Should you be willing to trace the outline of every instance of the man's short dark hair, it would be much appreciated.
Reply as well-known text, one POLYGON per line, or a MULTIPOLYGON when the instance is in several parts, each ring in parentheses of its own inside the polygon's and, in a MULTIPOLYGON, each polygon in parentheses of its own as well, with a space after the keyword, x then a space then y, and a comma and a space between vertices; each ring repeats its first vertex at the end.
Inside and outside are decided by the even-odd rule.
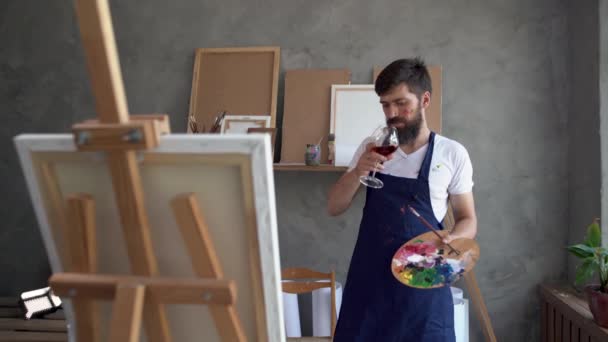
POLYGON ((426 91, 432 94, 432 87, 430 75, 424 62, 421 58, 417 57, 416 58, 400 59, 393 62, 384 68, 378 76, 375 83, 375 91, 380 96, 385 94, 395 87, 403 83, 409 88, 409 91, 415 93, 419 98, 426 91))

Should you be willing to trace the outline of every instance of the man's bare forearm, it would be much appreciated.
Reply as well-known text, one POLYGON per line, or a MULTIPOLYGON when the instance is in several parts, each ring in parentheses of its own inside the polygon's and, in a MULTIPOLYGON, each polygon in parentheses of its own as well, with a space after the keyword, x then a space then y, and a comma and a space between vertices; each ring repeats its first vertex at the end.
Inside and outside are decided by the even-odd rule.
POLYGON ((455 224, 451 234, 452 238, 465 238, 474 239, 477 233, 477 218, 475 209, 474 198, 472 192, 466 193, 455 195, 450 195, 450 201, 453 211, 455 224))
POLYGON ((477 231, 477 222, 476 217, 467 217, 456 221, 454 228, 450 234, 455 238, 465 238, 474 239, 476 235, 477 231))
POLYGON ((355 169, 344 174, 330 190, 328 198, 328 205, 327 209, 329 214, 332 216, 336 216, 341 214, 348 209, 360 185, 359 176, 355 169))

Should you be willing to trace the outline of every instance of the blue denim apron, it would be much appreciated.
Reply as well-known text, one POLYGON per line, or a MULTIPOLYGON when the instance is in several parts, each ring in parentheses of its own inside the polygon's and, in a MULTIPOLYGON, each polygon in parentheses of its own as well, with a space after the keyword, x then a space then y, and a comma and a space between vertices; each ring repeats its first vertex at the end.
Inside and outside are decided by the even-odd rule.
POLYGON ((427 151, 417 179, 398 177, 382 174, 375 175, 384 182, 384 187, 380 189, 368 188, 359 233, 346 280, 334 341, 380 341, 455 342, 453 303, 452 295, 449 286, 433 289, 415 289, 402 284, 395 279, 391 271, 392 257, 399 247, 416 236, 429 231, 407 208, 409 204, 430 223, 440 229, 444 228, 436 219, 432 209, 428 179, 433 154, 435 133, 431 132, 427 151))

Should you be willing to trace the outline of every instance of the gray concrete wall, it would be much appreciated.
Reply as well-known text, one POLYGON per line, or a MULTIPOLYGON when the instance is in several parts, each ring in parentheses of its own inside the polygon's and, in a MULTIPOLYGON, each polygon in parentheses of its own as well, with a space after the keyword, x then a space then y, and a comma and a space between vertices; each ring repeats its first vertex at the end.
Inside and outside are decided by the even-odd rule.
MULTIPOLYGON (((601 216, 601 205, 600 192, 601 188, 600 167, 599 90, 598 11, 598 0, 589 1, 571 1, 570 52, 571 64, 570 69, 571 73, 570 112, 568 128, 569 148, 568 161, 569 203, 569 225, 568 244, 580 243, 584 240, 586 229, 593 219, 601 216)), ((575 257, 569 255, 569 281, 573 282, 576 268, 581 262, 575 257)))
MULTIPOLYGON (((158 1, 111 1, 126 89, 132 113, 170 112, 174 132, 184 131, 190 91, 194 47, 277 45, 282 47, 281 68, 352 68, 354 82, 370 83, 372 67, 405 56, 422 55, 430 63, 444 66, 444 134, 465 144, 474 163, 475 192, 479 221, 478 239, 483 257, 475 270, 500 341, 533 341, 538 339, 537 285, 542 281, 566 278, 564 245, 568 238, 568 130, 570 66, 568 0, 506 1, 465 0, 455 2, 382 0, 374 1, 262 1, 228 0, 220 2, 184 0, 158 1)), ((0 231, 0 296, 43 285, 48 269, 33 214, 10 138, 20 132, 65 132, 71 123, 95 115, 71 2, 14 0, 0 2, 0 112, 4 114, 1 129, 2 227, 0 231)), ((320 269, 334 267, 343 282, 357 231, 364 198, 358 197, 349 212, 335 219, 325 215, 326 191, 339 174, 276 172, 282 266, 308 266, 320 269)), ((471 309, 472 341, 481 341, 479 326, 471 309)), ((282 85, 279 94, 279 124, 282 110, 282 85)))

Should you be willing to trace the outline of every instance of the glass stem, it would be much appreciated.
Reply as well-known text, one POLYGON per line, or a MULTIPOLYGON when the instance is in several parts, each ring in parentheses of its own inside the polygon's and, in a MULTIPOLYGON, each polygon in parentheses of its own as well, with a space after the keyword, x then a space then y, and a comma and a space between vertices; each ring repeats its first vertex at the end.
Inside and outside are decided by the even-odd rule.
POLYGON ((375 178, 375 175, 377 171, 377 168, 380 163, 378 162, 377 161, 374 169, 372 173, 372 176, 370 177, 375 178))

